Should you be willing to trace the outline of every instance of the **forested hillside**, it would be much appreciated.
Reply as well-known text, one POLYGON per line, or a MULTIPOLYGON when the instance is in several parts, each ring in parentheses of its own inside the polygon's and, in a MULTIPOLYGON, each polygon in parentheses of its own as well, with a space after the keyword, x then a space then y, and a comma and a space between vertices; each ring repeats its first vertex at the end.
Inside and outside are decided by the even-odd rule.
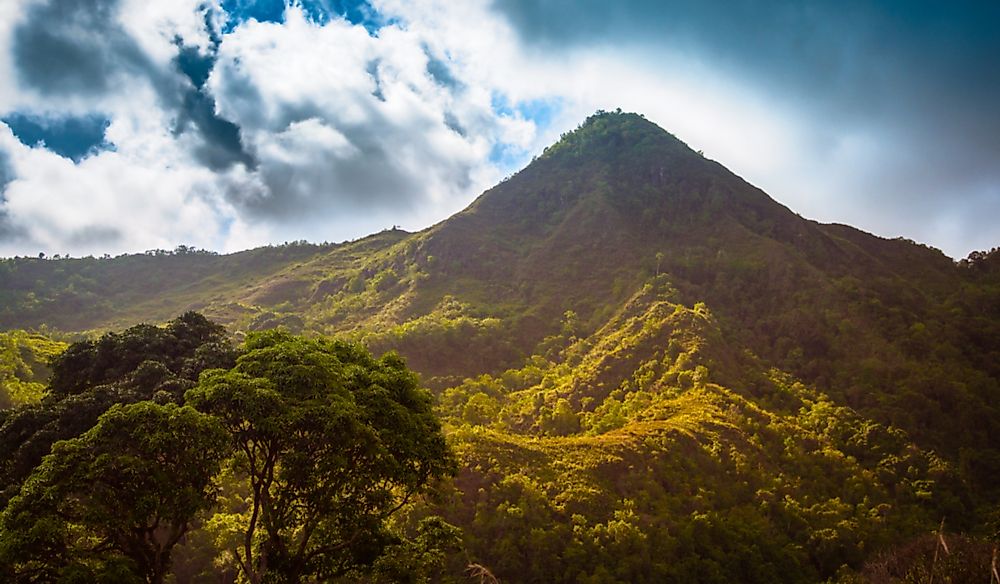
MULTIPOLYGON (((989 579, 989 558, 1000 524, 1000 255, 996 249, 956 262, 931 247, 804 219, 638 115, 600 112, 460 213, 418 234, 392 230, 338 246, 298 244, 221 256, 189 251, 100 259, 11 259, 0 262, 0 325, 89 334, 144 322, 163 322, 193 308, 226 326, 237 348, 213 336, 154 375, 142 364, 153 353, 69 391, 57 374, 43 403, 53 406, 60 439, 84 433, 117 396, 104 390, 86 421, 74 421, 64 399, 102 387, 128 388, 130 402, 206 403, 193 392, 202 369, 229 368, 262 337, 252 331, 279 327, 307 337, 336 336, 365 344, 375 355, 397 350, 430 390, 459 470, 396 514, 388 532, 415 534, 421 518, 462 529, 461 548, 436 547, 432 570, 411 566, 421 578, 462 580, 467 563, 485 567, 503 582, 805 582, 927 576, 935 550, 920 539, 944 526, 957 558, 934 564, 961 582, 957 566, 971 566, 972 581, 989 579)), ((235 575, 238 561, 220 532, 197 531, 174 555, 178 581, 208 581, 207 571, 235 575)), ((22 430, 28 406, 4 413, 0 437, 15 444, 4 487, 12 498, 52 443, 22 430)), ((212 526, 240 513, 221 504, 200 509, 196 525, 212 526)))
POLYGON ((36 333, 31 333, 21 330, 0 331, 0 408, 8 408, 12 406, 38 401, 43 395, 46 381, 50 374, 49 360, 63 351, 67 344, 36 333))

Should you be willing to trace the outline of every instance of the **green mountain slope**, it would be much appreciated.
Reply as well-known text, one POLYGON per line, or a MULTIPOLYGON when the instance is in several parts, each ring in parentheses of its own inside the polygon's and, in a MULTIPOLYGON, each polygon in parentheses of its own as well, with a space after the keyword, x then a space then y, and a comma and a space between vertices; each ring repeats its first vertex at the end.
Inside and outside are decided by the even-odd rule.
POLYGON ((0 326, 48 326, 73 331, 118 327, 144 320, 163 321, 187 309, 199 309, 236 331, 277 326, 362 339, 376 352, 397 349, 435 392, 465 466, 436 509, 465 529, 468 554, 511 582, 814 581, 832 577, 937 526, 944 515, 950 527, 984 535, 1000 497, 1000 253, 979 253, 957 264, 939 251, 904 239, 885 240, 843 225, 824 225, 802 218, 637 114, 599 112, 516 175, 486 192, 464 211, 418 234, 390 231, 337 246, 294 245, 219 256, 192 253, 83 260, 16 259, 0 262, 0 326))
POLYGON ((572 340, 552 361, 538 356, 524 368, 472 379, 442 392, 442 411, 455 425, 455 439, 467 464, 456 482, 455 501, 446 507, 449 520, 466 527, 469 547, 504 580, 567 582, 689 582, 693 581, 816 582, 832 576, 844 566, 858 566, 873 554, 925 531, 947 514, 954 528, 972 529, 976 495, 954 464, 915 443, 904 430, 869 419, 733 344, 705 304, 688 307, 670 301, 678 295, 662 275, 636 295, 607 324, 589 338, 572 340))
POLYGON ((221 321, 248 326, 263 312, 260 306, 280 305, 286 298, 302 292, 299 280, 289 280, 285 275, 286 270, 299 268, 309 259, 322 255, 325 263, 336 265, 343 257, 349 262, 359 254, 366 254, 398 241, 405 232, 393 231, 371 236, 360 241, 337 245, 316 245, 303 242, 260 248, 228 255, 219 255, 182 246, 172 252, 161 250, 112 258, 69 258, 50 260, 35 258, 0 259, 0 327, 36 327, 42 325, 69 332, 110 329, 147 321, 163 322, 187 310, 203 310, 221 321))
POLYGON ((67 347, 65 343, 53 340, 42 335, 21 330, 0 332, 0 410, 16 405, 37 401, 42 395, 45 389, 45 383, 50 375, 48 364, 49 359, 63 351, 67 347))

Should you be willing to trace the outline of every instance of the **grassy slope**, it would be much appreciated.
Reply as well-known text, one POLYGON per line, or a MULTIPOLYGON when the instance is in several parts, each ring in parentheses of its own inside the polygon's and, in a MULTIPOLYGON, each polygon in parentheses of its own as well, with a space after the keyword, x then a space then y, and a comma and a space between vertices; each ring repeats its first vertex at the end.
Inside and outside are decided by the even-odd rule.
POLYGON ((63 342, 51 339, 46 336, 21 330, 0 332, 0 409, 12 406, 38 401, 43 394, 46 381, 50 374, 48 363, 50 358, 62 352, 67 345, 63 342))

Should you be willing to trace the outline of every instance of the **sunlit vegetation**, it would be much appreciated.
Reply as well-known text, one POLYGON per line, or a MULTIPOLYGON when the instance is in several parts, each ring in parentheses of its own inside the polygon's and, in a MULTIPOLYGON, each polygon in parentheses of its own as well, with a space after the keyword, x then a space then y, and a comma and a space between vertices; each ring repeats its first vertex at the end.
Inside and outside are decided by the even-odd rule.
POLYGON ((66 343, 53 340, 43 335, 19 330, 13 330, 0 333, 0 409, 23 404, 36 402, 41 399, 49 372, 48 362, 65 349, 66 343))
MULTIPOLYGON (((225 256, 181 246, 173 251, 155 250, 148 253, 98 258, 93 257, 52 259, 28 258, 0 259, 0 326, 34 328, 44 325, 56 330, 79 331, 114 328, 144 320, 165 321, 186 310, 203 307, 235 290, 243 291, 261 276, 274 274, 289 265, 316 255, 334 246, 298 242, 281 246, 267 247, 225 256)), ((232 318, 239 316, 240 309, 220 302, 213 313, 232 318)))
MULTIPOLYGON (((446 518, 466 528, 466 543, 478 561, 491 566, 501 579, 561 582, 818 581, 861 566, 872 552, 919 535, 942 514, 969 522, 972 505, 968 490, 954 465, 915 444, 904 431, 867 419, 786 373, 768 368, 728 346, 707 307, 672 304, 651 286, 644 288, 611 322, 588 339, 564 338, 568 344, 554 361, 536 355, 521 369, 470 379, 441 393, 440 405, 465 466, 455 483, 457 501, 447 509, 446 518)), ((567 315, 565 331, 570 334, 573 315, 567 315)))
POLYGON ((376 359, 362 346, 342 341, 311 340, 276 331, 251 334, 240 348, 232 347, 219 326, 192 312, 161 327, 142 325, 71 345, 52 361, 53 373, 41 401, 5 410, 0 417, 0 443, 5 453, 0 475, 3 498, 0 516, 0 579, 6 582, 164 582, 173 569, 175 550, 191 540, 191 551, 177 553, 179 572, 190 578, 213 573, 247 582, 352 581, 403 572, 432 574, 442 566, 444 553, 457 547, 458 529, 432 516, 417 522, 411 531, 388 520, 454 469, 454 462, 431 406, 431 395, 418 387, 416 377, 394 353, 376 359))

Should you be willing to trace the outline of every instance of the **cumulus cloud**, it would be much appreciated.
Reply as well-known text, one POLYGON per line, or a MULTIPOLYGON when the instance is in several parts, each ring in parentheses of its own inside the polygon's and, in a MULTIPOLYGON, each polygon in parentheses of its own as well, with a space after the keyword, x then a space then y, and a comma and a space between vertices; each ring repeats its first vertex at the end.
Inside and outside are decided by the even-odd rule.
MULTIPOLYGON (((101 254, 110 251, 173 248, 179 240, 201 247, 217 249, 231 246, 229 239, 234 225, 242 221, 220 195, 227 189, 238 188, 248 179, 235 170, 227 174, 216 173, 195 164, 168 130, 144 116, 140 119, 117 119, 108 130, 109 137, 122 147, 116 151, 103 151, 75 163, 41 146, 29 147, 18 141, 6 126, 0 125, 0 151, 5 153, 10 171, 3 196, 4 237, 0 239, 0 254, 33 253, 38 249, 54 253, 101 254)), ((240 241, 236 244, 262 243, 266 238, 253 242, 240 241)))
POLYGON ((173 129, 178 135, 193 130, 201 144, 197 154, 210 166, 218 169, 236 162, 253 164, 239 143, 238 130, 230 123, 216 116, 213 101, 201 89, 196 68, 184 67, 199 59, 210 64, 214 48, 211 6, 193 2, 149 3, 132 0, 52 0, 45 2, 27 3, 20 18, 7 36, 17 94, 3 109, 47 116, 93 115, 96 111, 111 118, 132 105, 138 92, 150 87, 156 94, 152 102, 142 105, 165 109, 173 115, 173 129))
POLYGON ((18 227, 10 220, 6 206, 6 199, 4 192, 7 184, 13 180, 13 170, 10 165, 9 156, 2 150, 0 150, 0 241, 12 240, 20 236, 18 227))
POLYGON ((298 9, 289 9, 284 23, 250 23, 225 36, 209 83, 222 114, 238 123, 248 144, 260 160, 260 177, 267 187, 259 197, 234 201, 255 215, 299 220, 316 214, 357 213, 362 210, 411 209, 461 195, 495 177, 486 164, 490 133, 477 118, 491 118, 490 110, 468 112, 454 103, 461 100, 454 83, 441 83, 429 68, 445 69, 445 65, 427 55, 418 36, 395 26, 384 27, 373 37, 363 28, 337 19, 321 27, 310 23, 298 9))
POLYGON ((359 236, 395 224, 418 229, 459 209, 529 152, 534 125, 516 112, 497 112, 490 106, 492 90, 463 80, 450 55, 430 38, 430 30, 413 30, 400 23, 372 26, 373 8, 356 24, 332 14, 323 19, 300 5, 287 6, 279 21, 259 21, 242 14, 225 14, 220 4, 192 2, 146 4, 137 0, 40 0, 26 5, 7 35, 18 91, 0 110, 0 118, 11 120, 0 149, 11 162, 1 207, 6 227, 0 234, 0 251, 10 253, 62 247, 73 253, 134 250, 185 243, 227 249, 278 239, 336 240, 359 236), (56 128, 97 116, 109 122, 100 142, 108 148, 74 153, 28 139, 27 125, 13 122, 39 119, 56 128), (499 143, 515 155, 504 164, 490 158, 499 143))

